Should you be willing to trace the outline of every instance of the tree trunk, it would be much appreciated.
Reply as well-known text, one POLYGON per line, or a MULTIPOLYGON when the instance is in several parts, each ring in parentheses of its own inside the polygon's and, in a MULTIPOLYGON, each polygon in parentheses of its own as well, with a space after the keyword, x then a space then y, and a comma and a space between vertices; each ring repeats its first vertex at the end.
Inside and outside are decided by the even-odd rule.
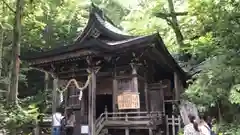
MULTIPOLYGON (((3 50, 4 36, 4 31, 5 33, 4 28, 0 22, 0 33, 1 31, 0 40, 0 78, 3 79, 2 75, 3 69, 3 50)), ((1 18, 2 18, 6 15, 3 13, 6 13, 4 6, 5 6, 3 0, 2 2, 2 13, 1 18)), ((0 98, 2 96, 6 97, 6 93, 0 92, 0 98)), ((8 89, 3 89, 6 90, 8 89)))
MULTIPOLYGON (((43 72, 45 73, 44 82, 44 91, 47 92, 48 91, 49 81, 49 74, 47 72, 43 72)), ((39 119, 41 122, 41 120, 39 117, 38 120, 34 123, 36 124, 35 127, 34 131, 34 135, 40 135, 40 130, 39 121, 38 123, 39 119)), ((41 110, 41 113, 45 113, 46 109, 47 110, 45 106, 45 108, 43 107, 44 108, 40 107, 41 108, 40 112, 41 110)))
POLYGON ((11 63, 12 66, 10 71, 11 73, 10 84, 9 82, 10 87, 8 95, 8 103, 13 103, 13 104, 17 103, 18 86, 19 74, 20 62, 19 58, 20 54, 20 46, 21 28, 21 21, 23 12, 24 0, 17 0, 16 3, 16 9, 14 22, 13 35, 12 52, 12 58, 11 63))
MULTIPOLYGON (((2 70, 3 68, 2 63, 2 59, 3 53, 2 55, 3 50, 2 52, 3 48, 3 43, 4 37, 3 39, 4 34, 4 30, 2 26, 0 26, 0 33, 1 31, 0 36, 0 79, 3 79, 2 74, 2 70)), ((0 97, 4 96, 3 90, 2 93, 0 89, 0 97)))
POLYGON ((2 68, 3 68, 2 64, 3 50, 3 46, 4 34, 4 30, 1 26, 0 32, 1 30, 0 39, 0 79, 2 76, 2 68))
POLYGON ((184 39, 179 26, 176 13, 175 12, 173 1, 174 0, 168 0, 168 2, 170 14, 172 14, 171 25, 174 31, 176 36, 177 42, 179 46, 180 47, 184 46, 183 39, 184 41, 184 39))

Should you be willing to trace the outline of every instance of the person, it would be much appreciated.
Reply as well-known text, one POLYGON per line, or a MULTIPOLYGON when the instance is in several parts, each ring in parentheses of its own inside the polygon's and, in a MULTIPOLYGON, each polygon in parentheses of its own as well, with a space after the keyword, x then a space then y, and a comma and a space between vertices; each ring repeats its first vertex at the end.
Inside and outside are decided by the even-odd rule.
POLYGON ((66 122, 66 134, 68 135, 72 135, 74 130, 75 122, 76 122, 74 113, 73 109, 69 109, 67 112, 67 116, 66 119, 67 117, 66 122))
POLYGON ((196 120, 196 117, 193 115, 192 114, 188 115, 188 116, 190 123, 185 126, 184 129, 184 135, 201 135, 200 132, 199 127, 198 129, 198 124, 196 120))
POLYGON ((207 123, 211 130, 212 128, 212 119, 209 115, 207 118, 206 124, 207 123))
POLYGON ((208 120, 209 120, 208 117, 203 115, 204 116, 200 116, 200 121, 199 128, 201 132, 201 135, 214 135, 216 134, 212 131, 210 126, 212 125, 209 125, 208 120))
POLYGON ((52 133, 54 135, 60 135, 61 131, 61 122, 63 118, 61 111, 61 108, 59 107, 57 108, 55 113, 53 113, 52 118, 52 130, 53 128, 52 133))

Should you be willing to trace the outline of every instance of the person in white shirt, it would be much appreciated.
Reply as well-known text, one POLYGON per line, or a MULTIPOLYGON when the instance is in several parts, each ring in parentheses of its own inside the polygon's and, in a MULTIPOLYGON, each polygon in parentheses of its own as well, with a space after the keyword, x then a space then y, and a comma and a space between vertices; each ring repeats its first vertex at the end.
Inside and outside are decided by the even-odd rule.
POLYGON ((200 128, 201 135, 211 135, 211 129, 207 123, 207 121, 206 123, 207 117, 205 116, 201 116, 200 119, 199 130, 200 128))
POLYGON ((187 124, 184 128, 184 135, 201 135, 200 132, 199 128, 198 127, 198 123, 196 121, 196 117, 195 116, 190 114, 188 117, 190 122, 191 123, 187 124))
POLYGON ((68 135, 72 135, 74 130, 74 127, 76 122, 74 113, 73 109, 70 109, 68 110, 67 111, 66 127, 66 134, 68 135))
POLYGON ((52 114, 52 135, 60 135, 61 131, 61 122, 63 118, 63 117, 61 113, 61 108, 57 108, 55 113, 52 114))

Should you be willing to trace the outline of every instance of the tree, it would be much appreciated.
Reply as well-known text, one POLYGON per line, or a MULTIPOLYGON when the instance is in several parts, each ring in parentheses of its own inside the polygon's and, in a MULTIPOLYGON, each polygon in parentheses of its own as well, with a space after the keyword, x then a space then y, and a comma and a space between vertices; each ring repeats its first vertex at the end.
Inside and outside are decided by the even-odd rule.
POLYGON ((160 34, 164 37, 165 41, 165 42, 172 51, 176 52, 185 47, 183 35, 179 24, 178 19, 177 17, 181 16, 185 16, 189 13, 185 11, 175 11, 175 7, 173 1, 171 0, 165 1, 159 0, 155 1, 151 0, 145 0, 135 9, 131 10, 130 14, 126 17, 125 18, 125 22, 123 22, 123 26, 127 27, 127 30, 134 34, 140 35, 147 34, 154 32, 158 30, 160 34), (177 42, 173 41, 175 38, 177 42), (166 7, 166 4, 168 8, 164 8, 166 7), (175 33, 175 37, 173 36, 175 33))
POLYGON ((10 85, 9 83, 10 87, 8 97, 8 102, 11 103, 15 103, 17 102, 18 86, 19 75, 20 61, 19 57, 20 55, 20 49, 21 31, 21 23, 23 14, 24 0, 17 0, 16 5, 15 17, 14 22, 13 35, 12 52, 12 66, 11 70, 10 85))
MULTIPOLYGON (((181 47, 185 46, 184 45, 183 41, 184 39, 182 34, 178 23, 177 16, 178 15, 179 15, 179 13, 177 14, 175 11, 174 7, 173 0, 168 0, 169 10, 170 13, 172 18, 171 21, 167 20, 165 21, 168 21, 170 25, 170 27, 171 25, 175 33, 178 45, 181 47)), ((182 14, 184 14, 183 12, 182 14)))
MULTIPOLYGON (((240 83, 239 79, 240 72, 239 63, 240 59, 239 54, 239 29, 240 25, 239 20, 239 3, 235 1, 223 2, 202 0, 204 1, 196 0, 189 2, 189 14, 194 21, 194 24, 189 21, 184 23, 189 27, 185 31, 194 33, 193 39, 189 40, 189 46, 188 50, 192 55, 197 67, 200 72, 195 74, 190 82, 191 84, 184 94, 189 100, 199 105, 203 112, 208 112, 208 111, 219 118, 222 122, 226 122, 230 128, 229 123, 235 123, 236 127, 236 119, 240 119, 238 113, 240 108, 239 104, 240 95, 239 93, 240 89, 239 85, 240 83)), ((229 134, 239 134, 239 131, 229 131, 232 129, 220 128, 220 130, 229 130, 226 132, 232 132, 229 134)))
MULTIPOLYGON (((122 1, 116 0, 92 0, 95 4, 99 5, 115 24, 126 29, 125 30, 134 35, 144 35, 153 33, 157 31, 161 34, 165 43, 170 51, 178 54, 181 48, 191 54, 191 61, 187 63, 190 71, 194 74, 193 79, 189 81, 189 87, 183 95, 183 97, 197 104, 201 110, 207 112, 209 111, 215 115, 221 115, 224 121, 231 123, 236 119, 240 118, 238 115, 240 99, 239 90, 240 79, 239 58, 239 46, 240 40, 239 32, 240 23, 239 21, 240 5, 238 1, 226 0, 192 0, 187 2, 188 10, 179 10, 186 5, 178 2, 186 2, 186 0, 144 0, 140 1, 136 8, 131 9, 123 6, 122 1)), ((3 106, 4 102, 0 104, 0 126, 6 127, 10 127, 15 123, 15 128, 19 128, 27 123, 32 122, 38 112, 45 113, 46 106, 50 106, 47 97, 48 93, 44 90, 44 74, 29 69, 27 64, 23 62, 21 65, 19 76, 18 71, 19 63, 18 58, 20 51, 19 47, 21 38, 21 54, 25 54, 30 51, 33 52, 47 50, 54 47, 70 45, 82 31, 86 25, 88 19, 89 11, 90 1, 86 0, 79 1, 75 0, 61 1, 46 0, 32 1, 25 1, 24 6, 24 12, 17 2, 21 3, 24 0, 9 1, 11 0, 1 0, 0 17, 0 48, 2 51, 0 62, 2 66, 0 73, 2 77, 0 87, 5 91, 6 85, 10 86, 8 100, 15 104, 17 99, 17 92, 19 92, 19 103, 23 109, 11 108, 7 108, 3 106), (15 4, 19 10, 12 8, 15 4), (9 72, 12 73, 9 77, 9 72), (21 19, 24 15, 24 19, 21 19)), ((237 126, 232 133, 237 131, 237 126)), ((234 127, 230 123, 229 126, 234 127)))

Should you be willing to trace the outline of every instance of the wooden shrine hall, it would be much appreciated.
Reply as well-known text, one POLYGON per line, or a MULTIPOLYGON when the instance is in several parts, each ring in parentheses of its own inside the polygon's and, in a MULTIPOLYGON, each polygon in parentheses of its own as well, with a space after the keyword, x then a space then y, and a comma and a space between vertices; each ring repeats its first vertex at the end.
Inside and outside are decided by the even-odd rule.
POLYGON ((26 55, 21 57, 21 59, 27 61, 31 67, 50 73, 53 77, 53 95, 52 110, 55 111, 60 101, 64 101, 64 108, 74 108, 77 122, 74 133, 75 135, 86 134, 93 135, 106 134, 112 134, 116 135, 121 134, 131 135, 136 134, 143 135, 147 134, 152 135, 164 133, 166 124, 165 119, 166 115, 173 113, 174 108, 164 101, 173 101, 178 103, 180 94, 183 90, 186 84, 187 74, 181 68, 168 51, 162 39, 158 33, 145 36, 131 36, 123 32, 114 25, 103 13, 100 9, 92 5, 89 18, 87 25, 82 33, 72 45, 62 46, 48 51, 26 55))

